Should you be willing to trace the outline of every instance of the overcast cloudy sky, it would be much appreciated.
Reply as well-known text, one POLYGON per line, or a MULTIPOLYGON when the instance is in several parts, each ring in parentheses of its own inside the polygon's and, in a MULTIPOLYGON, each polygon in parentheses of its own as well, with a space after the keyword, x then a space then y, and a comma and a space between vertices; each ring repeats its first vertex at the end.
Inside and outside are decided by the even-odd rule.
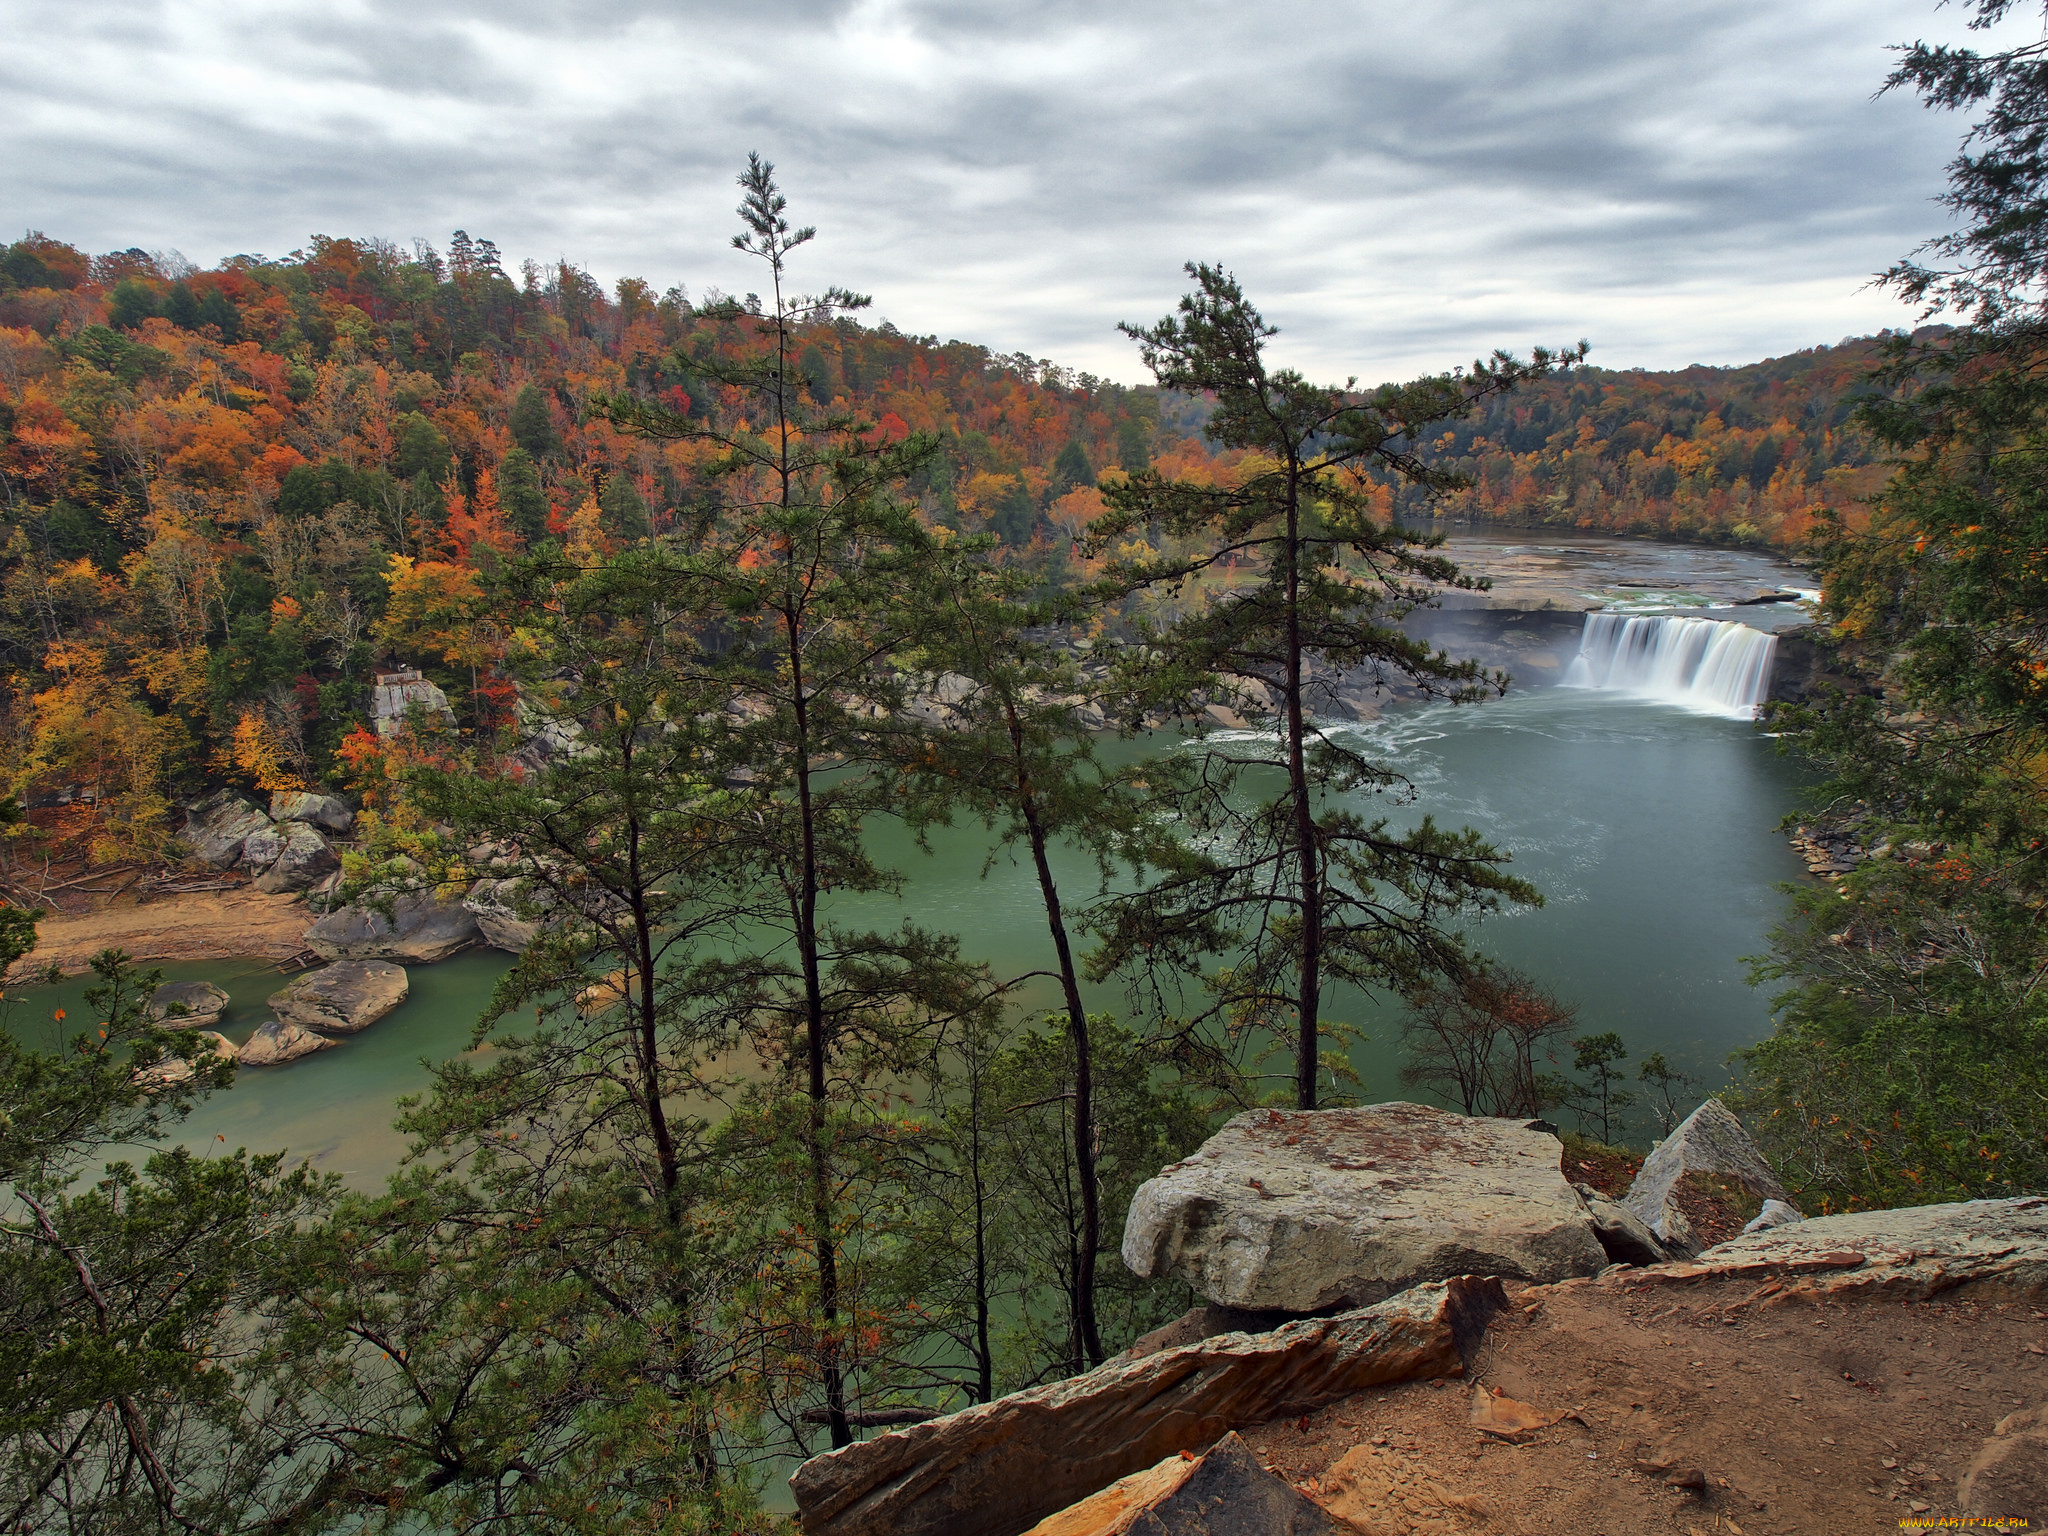
POLYGON ((0 0, 0 220, 93 248, 176 248, 204 266, 234 252, 286 253, 315 232, 445 240, 458 225, 518 258, 569 258, 596 273, 744 292, 758 282, 728 241, 736 169, 752 148, 775 160, 797 216, 821 227, 799 276, 866 289, 902 329, 970 339, 1133 380, 1138 366, 1113 322, 1153 319, 1172 304, 1188 257, 1225 261, 1283 330, 1283 355, 1320 374, 1379 378, 1444 366, 1489 348, 1589 338, 1606 366, 1743 362, 1912 318, 1865 280, 1942 224, 1935 197, 1962 124, 1897 94, 1873 100, 1892 42, 1961 33, 1961 17, 1926 0, 1332 0, 1317 5, 985 0, 579 0, 0 0))

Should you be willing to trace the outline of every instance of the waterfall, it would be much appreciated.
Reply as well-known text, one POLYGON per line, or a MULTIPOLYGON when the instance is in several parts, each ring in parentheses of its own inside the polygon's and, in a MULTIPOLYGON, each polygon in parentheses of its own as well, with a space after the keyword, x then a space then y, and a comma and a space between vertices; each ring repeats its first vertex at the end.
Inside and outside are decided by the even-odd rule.
POLYGON ((1561 686, 1622 692, 1737 718, 1754 719, 1767 697, 1776 644, 1775 636, 1732 621, 1595 612, 1586 614, 1579 651, 1561 686))

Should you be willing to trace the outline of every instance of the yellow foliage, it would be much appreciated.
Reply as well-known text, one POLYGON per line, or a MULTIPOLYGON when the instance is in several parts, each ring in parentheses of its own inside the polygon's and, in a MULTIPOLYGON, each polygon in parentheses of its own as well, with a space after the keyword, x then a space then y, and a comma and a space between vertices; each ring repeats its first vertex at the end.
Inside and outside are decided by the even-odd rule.
POLYGON ((465 566, 393 555, 384 576, 389 592, 386 613, 375 629, 376 638, 399 653, 433 652, 450 663, 475 665, 489 658, 489 646, 478 625, 483 596, 477 572, 465 566))
POLYGON ((298 791, 307 787, 303 780, 283 766, 284 750, 275 730, 259 711, 249 709, 241 715, 232 733, 229 753, 234 765, 251 779, 259 789, 267 791, 298 791))

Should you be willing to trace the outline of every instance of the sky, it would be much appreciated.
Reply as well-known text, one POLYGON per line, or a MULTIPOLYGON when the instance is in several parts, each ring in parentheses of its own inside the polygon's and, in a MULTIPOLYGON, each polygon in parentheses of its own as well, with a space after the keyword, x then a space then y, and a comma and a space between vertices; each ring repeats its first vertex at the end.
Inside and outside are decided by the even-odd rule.
POLYGON ((89 249, 176 250, 203 267, 235 252, 285 254, 317 233, 445 242, 458 226, 519 259, 569 260, 599 276, 742 293, 762 286, 756 267, 731 247, 736 173, 751 150, 773 160, 795 217, 821 231, 797 259, 800 284, 860 289, 900 329, 1032 354, 1127 383, 1144 374, 1117 321, 1149 322, 1171 309, 1195 257, 1227 265, 1281 333, 1274 356, 1324 379, 1411 377, 1492 351, 1591 340, 1593 362, 1616 368, 1744 363, 1915 319, 1868 279, 1946 224, 1936 198, 1965 124, 1899 93, 1877 96, 1893 43, 1963 36, 1961 13, 1926 0, 1444 0, 1241 4, 1000 0, 576 0, 0 0, 0 233, 34 228, 89 249))

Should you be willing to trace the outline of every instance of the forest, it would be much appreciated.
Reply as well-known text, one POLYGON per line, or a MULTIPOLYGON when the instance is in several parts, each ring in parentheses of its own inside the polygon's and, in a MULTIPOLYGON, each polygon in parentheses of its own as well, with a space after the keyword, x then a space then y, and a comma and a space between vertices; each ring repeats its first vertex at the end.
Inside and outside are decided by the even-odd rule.
MULTIPOLYGON (((507 703, 492 636, 447 633, 433 617, 498 559, 550 538, 610 551, 667 532, 715 490, 702 446, 630 435, 589 405, 624 390, 700 420, 736 405, 713 363, 751 347, 761 301, 621 279, 610 293, 568 261, 508 273, 493 242, 457 231, 446 248, 324 236, 281 260, 235 257, 208 271, 139 250, 93 255, 33 233, 0 254, 0 648, 7 680, 0 740, 9 789, 32 804, 78 807, 36 822, 62 845, 108 861, 167 853, 176 804, 218 784, 257 789, 358 785, 378 772, 361 705, 373 669, 399 659, 427 667, 471 727, 507 703)), ((1850 516, 1887 471, 1855 415, 1879 341, 1851 341, 1741 368, 1617 372, 1582 366, 1488 402, 1415 449, 1470 484, 1432 490, 1380 473, 1390 511, 1795 548, 1831 510, 1850 516)), ((1098 479, 1157 463, 1165 473, 1228 478, 1239 455, 1202 435, 1213 402, 1147 385, 1129 389, 1023 356, 903 333, 846 312, 802 325, 796 364, 809 403, 866 412, 885 436, 932 435, 936 449, 906 487, 932 525, 998 539, 1004 557, 1054 585, 1091 574, 1076 541, 1102 508, 1098 479)))

